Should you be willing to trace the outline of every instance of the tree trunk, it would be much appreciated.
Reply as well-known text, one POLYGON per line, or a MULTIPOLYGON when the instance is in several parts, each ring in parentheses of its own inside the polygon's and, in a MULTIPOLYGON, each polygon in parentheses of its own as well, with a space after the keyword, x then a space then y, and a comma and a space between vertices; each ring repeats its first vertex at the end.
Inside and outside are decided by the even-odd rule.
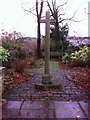
POLYGON ((59 29, 58 20, 56 19, 55 27, 56 29, 56 42, 60 41, 60 34, 59 29))
POLYGON ((40 26, 40 18, 38 18, 38 25, 37 30, 38 28, 37 33, 37 57, 40 58, 42 57, 41 48, 41 39, 40 26))
POLYGON ((59 41, 62 47, 61 46, 61 50, 63 50, 63 46, 62 41, 60 37, 60 32, 59 28, 58 17, 57 12, 56 15, 56 21, 55 25, 56 33, 56 46, 57 48, 59 41))

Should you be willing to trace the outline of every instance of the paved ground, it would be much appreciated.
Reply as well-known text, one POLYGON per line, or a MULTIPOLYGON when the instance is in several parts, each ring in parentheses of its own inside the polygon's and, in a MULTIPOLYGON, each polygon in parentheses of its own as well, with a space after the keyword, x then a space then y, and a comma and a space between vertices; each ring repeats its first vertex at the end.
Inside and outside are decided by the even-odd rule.
POLYGON ((13 118, 78 118, 76 117, 81 118, 87 118, 88 114, 87 113, 87 103, 86 103, 82 101, 81 100, 82 104, 81 104, 84 109, 81 109, 81 108, 77 102, 69 102, 53 101, 8 101, 7 106, 7 108, 2 108, 4 109, 3 112, 3 117, 6 118, 6 117, 13 118))
POLYGON ((58 63, 58 62, 53 61, 51 62, 50 63, 50 69, 52 77, 53 80, 58 82, 62 87, 63 88, 58 91, 37 91, 35 88, 35 84, 37 83, 41 83, 42 79, 42 76, 44 72, 44 68, 43 66, 39 68, 34 68, 30 71, 27 70, 28 73, 33 75, 33 76, 32 80, 16 85, 10 93, 10 94, 7 93, 3 94, 3 98, 7 99, 8 100, 7 104, 3 107, 3 115, 4 117, 7 116, 14 118, 74 118, 78 117, 83 118, 87 118, 88 112, 88 106, 87 97, 87 93, 81 89, 78 89, 71 80, 68 80, 65 76, 69 73, 61 68, 59 68, 58 63))

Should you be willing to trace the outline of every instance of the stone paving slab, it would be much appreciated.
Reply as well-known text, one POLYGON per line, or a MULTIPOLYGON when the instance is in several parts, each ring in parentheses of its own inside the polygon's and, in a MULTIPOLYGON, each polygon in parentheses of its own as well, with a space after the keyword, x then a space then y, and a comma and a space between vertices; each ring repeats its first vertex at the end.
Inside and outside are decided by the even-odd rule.
MULTIPOLYGON (((67 102, 55 101, 55 105, 56 109, 55 107, 56 114, 56 118, 78 118, 76 117, 81 118, 86 118, 88 117, 84 115, 83 112, 80 107, 78 103, 76 102, 67 102)), ((88 113, 88 107, 84 108, 87 110, 86 112, 88 113)))
POLYGON ((54 103, 51 101, 25 101, 23 104, 22 109, 32 109, 32 110, 36 109, 40 110, 45 109, 51 109, 49 110, 54 109, 54 103))
POLYGON ((3 108, 3 116, 9 116, 9 118, 54 118, 55 116, 55 109, 53 101, 48 101, 50 102, 44 101, 8 101, 7 105, 3 108))
POLYGON ((4 109, 2 112, 2 118, 18 118, 19 109, 4 109))
POLYGON ((10 109, 20 109, 20 107, 22 103, 22 101, 9 101, 7 105, 7 108, 10 109))
POLYGON ((83 101, 79 101, 80 105, 83 109, 87 117, 89 113, 90 112, 88 108, 89 106, 89 102, 83 101))
POLYGON ((80 101, 82 104, 82 106, 85 110, 83 114, 83 112, 81 108, 77 102, 71 102, 73 101, 69 102, 55 101, 8 101, 7 105, 3 108, 3 116, 9 116, 9 118, 77 118, 75 117, 82 118, 87 118, 87 114, 84 114, 87 113, 88 113, 88 103, 86 102, 80 101))
POLYGON ((48 110, 42 109, 44 110, 21 110, 21 114, 20 114, 19 118, 55 118, 54 114, 54 110, 48 110))

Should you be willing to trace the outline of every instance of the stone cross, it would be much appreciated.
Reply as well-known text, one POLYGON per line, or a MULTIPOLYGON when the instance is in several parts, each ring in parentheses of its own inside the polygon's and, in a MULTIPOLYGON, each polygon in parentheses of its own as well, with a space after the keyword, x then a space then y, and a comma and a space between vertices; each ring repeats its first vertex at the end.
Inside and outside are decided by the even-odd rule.
POLYGON ((39 21, 42 23, 46 23, 45 34, 46 34, 45 37, 45 64, 44 75, 42 77, 42 83, 38 84, 38 82, 35 86, 36 89, 45 90, 49 88, 54 88, 55 89, 56 88, 62 90, 59 88, 62 88, 60 84, 58 83, 55 82, 57 81, 52 81, 50 73, 49 63, 50 57, 50 25, 51 21, 53 23, 56 21, 53 19, 50 20, 50 14, 48 10, 46 13, 46 19, 44 20, 39 21))
POLYGON ((46 18, 44 21, 43 19, 39 22, 42 23, 46 23, 45 34, 45 64, 44 75, 42 77, 42 82, 46 84, 51 83, 50 69, 49 65, 50 55, 50 24, 51 22, 55 22, 55 20, 53 19, 50 20, 50 15, 49 11, 46 11, 46 18))

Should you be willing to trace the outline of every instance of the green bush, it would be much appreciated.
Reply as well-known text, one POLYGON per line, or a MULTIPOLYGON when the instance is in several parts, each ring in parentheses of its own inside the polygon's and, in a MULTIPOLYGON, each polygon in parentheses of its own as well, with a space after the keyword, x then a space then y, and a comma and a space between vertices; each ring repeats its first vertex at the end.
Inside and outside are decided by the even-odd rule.
POLYGON ((26 55, 24 50, 20 47, 18 49, 17 47, 16 54, 16 58, 19 58, 24 59, 26 55))
POLYGON ((68 62, 70 59, 70 55, 67 53, 65 53, 62 57, 62 62, 64 63, 68 63, 68 62))
POLYGON ((7 91, 13 89, 14 85, 13 84, 13 79, 11 77, 7 75, 7 76, 4 77, 4 84, 3 82, 4 87, 4 91, 7 91))
POLYGON ((71 54, 72 52, 79 51, 79 47, 77 46, 70 45, 65 51, 66 53, 71 54))
POLYGON ((77 60, 78 59, 84 61, 84 62, 87 61, 88 57, 89 48, 85 45, 85 46, 79 48, 81 49, 77 52, 76 50, 74 53, 71 53, 70 58, 73 60, 77 60))
POLYGON ((7 50, 14 49, 12 48, 16 47, 15 40, 4 40, 6 39, 2 40, 2 47, 6 49, 7 50))
POLYGON ((7 63, 9 56, 10 58, 10 52, 2 47, 1 45, 0 48, 0 62, 2 62, 2 66, 6 61, 7 63))
POLYGON ((64 55, 62 58, 62 62, 64 63, 68 63, 70 61, 75 61, 76 63, 76 60, 81 61, 85 63, 89 60, 88 59, 89 47, 85 45, 86 46, 80 47, 80 50, 78 51, 76 51, 70 54, 66 53, 64 55))

